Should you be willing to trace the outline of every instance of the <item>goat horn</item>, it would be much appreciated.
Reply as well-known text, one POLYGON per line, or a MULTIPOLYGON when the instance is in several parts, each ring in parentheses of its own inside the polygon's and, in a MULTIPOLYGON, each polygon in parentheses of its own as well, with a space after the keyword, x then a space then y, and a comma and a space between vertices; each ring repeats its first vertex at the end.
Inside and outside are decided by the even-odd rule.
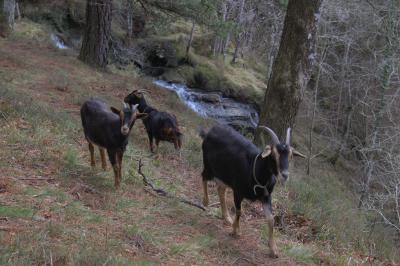
POLYGON ((274 144, 276 145, 280 144, 279 138, 277 136, 273 130, 265 126, 261 126, 258 128, 260 128, 267 132, 271 137, 274 144))
POLYGON ((150 94, 150 91, 146 89, 142 89, 137 91, 140 93, 146 93, 150 94))
POLYGON ((291 137, 291 130, 290 126, 287 130, 286 139, 286 144, 289 145, 290 145, 291 137))

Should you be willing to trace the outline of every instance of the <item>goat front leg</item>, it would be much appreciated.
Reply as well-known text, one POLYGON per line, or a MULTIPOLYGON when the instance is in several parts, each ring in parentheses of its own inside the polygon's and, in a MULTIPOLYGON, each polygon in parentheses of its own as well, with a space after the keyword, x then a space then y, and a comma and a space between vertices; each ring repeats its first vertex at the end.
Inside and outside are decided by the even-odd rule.
POLYGON ((232 219, 229 214, 226 204, 226 187, 227 186, 218 184, 218 186, 217 188, 221 206, 221 210, 222 216, 223 219, 225 224, 230 225, 234 224, 233 223, 232 219))
POLYGON ((267 196, 265 203, 264 201, 263 204, 263 208, 264 214, 266 218, 268 225, 268 229, 269 239, 268 244, 271 251, 271 257, 276 258, 278 257, 277 250, 273 234, 274 221, 274 217, 272 213, 272 208, 271 195, 267 196))
POLYGON ((117 183, 116 187, 120 187, 120 184, 122 180, 122 165, 123 153, 124 152, 120 151, 116 154, 118 166, 118 185, 117 183))
POLYGON ((111 164, 113 168, 114 176, 114 184, 115 188, 118 188, 119 186, 118 177, 119 179, 119 166, 117 158, 117 152, 113 150, 107 150, 108 156, 111 164))
POLYGON ((94 145, 90 142, 88 142, 88 145, 90 153, 91 167, 94 168, 95 166, 94 148, 94 145))
POLYGON ((105 172, 107 170, 107 166, 105 153, 105 149, 100 147, 99 148, 101 159, 102 164, 102 168, 105 172))
POLYGON ((240 222, 241 210, 241 203, 243 198, 239 195, 236 193, 234 193, 234 200, 236 212, 234 221, 232 225, 233 229, 232 233, 230 234, 234 237, 239 237, 240 225, 239 220, 240 222))

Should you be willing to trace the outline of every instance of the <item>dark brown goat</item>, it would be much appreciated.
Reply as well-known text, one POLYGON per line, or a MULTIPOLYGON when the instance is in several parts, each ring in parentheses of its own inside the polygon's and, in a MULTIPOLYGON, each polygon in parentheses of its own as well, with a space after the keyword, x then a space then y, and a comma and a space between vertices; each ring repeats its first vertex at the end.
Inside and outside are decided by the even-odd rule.
POLYGON ((147 132, 149 140, 149 144, 151 152, 154 152, 153 139, 155 139, 157 150, 160 141, 166 141, 170 142, 174 144, 175 149, 180 149, 182 144, 182 134, 180 131, 177 121, 176 116, 172 114, 165 112, 161 112, 154 108, 148 105, 144 97, 142 92, 138 90, 134 90, 134 91, 125 97, 124 102, 131 104, 138 104, 138 109, 140 112, 148 114, 147 118, 142 120, 147 132))
POLYGON ((136 120, 144 118, 148 115, 137 112, 137 105, 133 106, 134 105, 129 106, 124 103, 124 107, 121 111, 111 106, 111 111, 103 101, 98 99, 92 99, 85 102, 82 106, 80 111, 85 137, 88 142, 91 159, 91 164, 93 168, 95 166, 94 151, 94 145, 99 146, 103 169, 106 170, 106 166, 105 151, 107 151, 110 162, 112 164, 114 172, 114 183, 116 188, 119 188, 122 177, 121 173, 123 153, 124 153, 128 142, 128 136, 136 120))
POLYGON ((241 214, 241 203, 243 199, 248 199, 252 201, 258 200, 262 202, 264 213, 268 223, 269 231, 269 245, 273 257, 277 256, 276 246, 273 236, 273 225, 274 223, 272 211, 271 197, 277 178, 281 175, 285 181, 289 175, 288 169, 289 165, 289 159, 293 156, 305 156, 294 150, 290 145, 290 129, 288 129, 286 141, 281 143, 275 133, 270 129, 266 127, 262 127, 271 137, 273 142, 272 145, 267 145, 263 151, 259 150, 253 143, 228 126, 216 125, 209 132, 201 131, 200 136, 204 139, 202 144, 204 169, 202 173, 204 194, 203 203, 206 207, 209 203, 207 186, 207 182, 216 178, 221 207, 222 215, 225 222, 233 225, 232 235, 237 236, 239 229, 239 221, 241 214), (233 190, 234 202, 236 210, 236 215, 233 222, 226 207, 225 193, 227 186, 233 190))

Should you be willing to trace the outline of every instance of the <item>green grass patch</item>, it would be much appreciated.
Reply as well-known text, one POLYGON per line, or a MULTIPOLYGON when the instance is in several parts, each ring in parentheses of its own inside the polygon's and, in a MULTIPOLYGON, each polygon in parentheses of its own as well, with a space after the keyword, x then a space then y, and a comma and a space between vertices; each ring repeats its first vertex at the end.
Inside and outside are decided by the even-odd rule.
POLYGON ((19 218, 28 218, 33 216, 34 212, 32 209, 19 207, 18 206, 0 205, 0 216, 4 217, 19 218))
POLYGON ((68 147, 65 152, 64 156, 65 168, 66 168, 65 171, 72 171, 77 168, 78 162, 78 155, 77 150, 71 147, 68 147))
POLYGON ((138 202, 134 200, 126 198, 121 198, 116 202, 116 206, 115 206, 118 211, 119 211, 130 208, 139 206, 138 205, 138 202))
POLYGON ((179 255, 185 253, 189 250, 190 250, 191 246, 189 244, 185 243, 181 244, 172 244, 169 250, 170 255, 179 255))
POLYGON ((125 229, 125 233, 128 238, 132 238, 139 237, 148 242, 152 242, 154 241, 154 237, 150 231, 150 230, 143 229, 141 228, 137 225, 127 225, 125 229))
POLYGON ((314 261, 315 251, 312 250, 312 249, 302 245, 289 245, 284 248, 283 251, 287 256, 294 258, 299 261, 301 261, 308 264, 312 263, 314 261))
POLYGON ((48 28, 42 24, 36 23, 26 19, 22 19, 24 20, 18 21, 15 25, 15 29, 10 37, 10 38, 15 41, 20 40, 30 41, 29 42, 37 44, 50 44, 50 40, 48 30, 48 28))
POLYGON ((349 191, 344 184, 342 184, 336 176, 327 169, 321 169, 322 172, 316 173, 312 177, 308 177, 292 179, 288 183, 288 189, 293 193, 294 197, 290 201, 286 201, 289 209, 296 213, 301 214, 312 220, 316 230, 315 236, 316 240, 331 244, 335 248, 350 250, 357 250, 363 252, 368 252, 371 245, 375 246, 374 252, 377 256, 388 257, 396 257, 399 253, 392 247, 396 246, 395 241, 385 228, 375 227, 375 232, 370 232, 370 218, 368 214, 358 209, 353 196, 349 191))

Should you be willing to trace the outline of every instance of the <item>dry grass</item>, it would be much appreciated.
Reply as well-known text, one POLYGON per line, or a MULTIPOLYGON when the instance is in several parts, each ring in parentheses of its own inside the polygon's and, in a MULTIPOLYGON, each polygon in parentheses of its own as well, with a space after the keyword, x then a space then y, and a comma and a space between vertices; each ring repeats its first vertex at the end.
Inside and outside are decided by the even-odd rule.
MULTIPOLYGON (((176 96, 155 87, 148 81, 114 73, 94 71, 71 56, 56 50, 50 46, 23 42, 19 37, 12 41, 0 40, 0 174, 0 264, 13 265, 41 265, 45 264, 66 265, 149 265, 153 264, 176 265, 196 265, 200 264, 221 265, 251 261, 257 264, 290 265, 301 264, 329 264, 348 263, 341 258, 349 252, 326 251, 316 243, 305 243, 295 236, 284 231, 277 231, 277 243, 282 255, 281 259, 272 260, 268 258, 265 223, 262 217, 261 205, 245 203, 242 221, 242 235, 240 240, 231 238, 228 234, 231 229, 223 225, 220 219, 218 205, 204 212, 173 200, 160 197, 145 188, 137 171, 137 161, 140 157, 145 163, 144 171, 157 185, 178 196, 182 196, 197 202, 201 200, 200 177, 201 160, 200 139, 197 135, 197 128, 201 125, 208 126, 212 123, 198 117, 177 100, 176 96), (80 126, 79 113, 80 104, 90 96, 100 96, 112 104, 119 105, 122 98, 133 88, 140 88, 146 86, 150 91, 149 102, 162 110, 168 110, 176 114, 185 136, 181 159, 170 144, 162 143, 158 155, 150 155, 143 125, 139 122, 135 125, 123 164, 123 182, 120 190, 114 190, 111 170, 104 172, 90 169, 87 149, 80 126)), ((285 199, 286 192, 278 187, 276 193, 279 199, 285 199)), ((279 214, 281 204, 275 200, 274 204, 279 214)), ((303 226, 301 222, 294 224, 293 231, 303 226)), ((211 202, 217 202, 216 193, 212 193, 211 202)))

